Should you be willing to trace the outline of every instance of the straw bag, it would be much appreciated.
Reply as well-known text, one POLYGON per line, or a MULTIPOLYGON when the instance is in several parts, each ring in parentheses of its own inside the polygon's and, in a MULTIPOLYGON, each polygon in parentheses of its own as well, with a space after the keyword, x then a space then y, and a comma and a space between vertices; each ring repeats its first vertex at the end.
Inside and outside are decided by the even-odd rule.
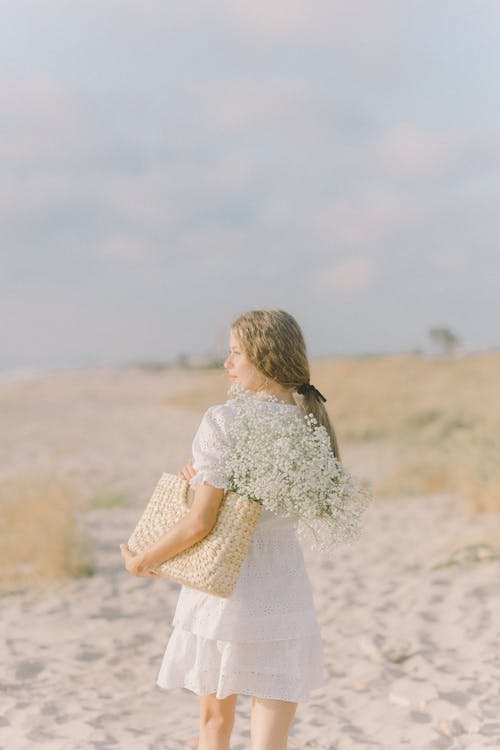
MULTIPOLYGON (((188 548, 153 569, 159 575, 199 590, 222 597, 230 596, 236 583, 244 559, 248 550, 253 533, 261 512, 261 505, 255 501, 228 491, 223 497, 214 526, 208 535, 188 548)), ((194 490, 189 487, 189 482, 172 474, 163 473, 139 521, 128 542, 128 546, 133 553, 141 553, 150 547, 169 529, 189 511, 194 497, 194 490)))

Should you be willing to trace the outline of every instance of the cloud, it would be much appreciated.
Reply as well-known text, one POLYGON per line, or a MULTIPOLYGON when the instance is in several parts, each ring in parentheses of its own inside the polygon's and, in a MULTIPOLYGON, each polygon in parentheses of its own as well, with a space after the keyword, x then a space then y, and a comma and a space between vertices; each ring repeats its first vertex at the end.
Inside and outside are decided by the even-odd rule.
POLYGON ((308 253, 317 259, 316 268, 321 269, 327 260, 338 259, 347 255, 376 257, 400 252, 402 238, 420 231, 427 203, 418 196, 406 194, 402 191, 379 183, 371 184, 368 180, 366 185, 360 186, 356 192, 350 190, 344 195, 341 190, 338 194, 324 195, 319 187, 305 198, 300 213, 295 221, 300 227, 301 235, 307 238, 308 253))
POLYGON ((48 75, 37 71, 26 75, 2 75, 0 79, 0 112, 2 120, 2 138, 0 142, 0 158, 4 166, 18 170, 41 168, 55 172, 62 164, 75 163, 84 164, 101 142, 99 134, 85 110, 85 102, 80 92, 48 75))
POLYGON ((151 0, 140 4, 133 0, 108 0, 104 3, 94 0, 73 0, 72 4, 59 0, 46 0, 41 11, 34 4, 29 15, 45 28, 69 23, 84 29, 97 28, 109 46, 120 46, 130 52, 159 56, 182 38, 196 38, 201 45, 211 43, 217 51, 252 59, 268 59, 287 50, 318 51, 332 53, 358 75, 369 81, 385 76, 397 67, 402 51, 407 10, 399 0, 378 0, 374 3, 363 0, 287 0, 269 0, 265 3, 248 0, 219 0, 209 3, 204 0, 194 0, 188 3, 177 3, 170 0, 151 0))
POLYGON ((408 121, 391 126, 384 134, 377 145, 375 156, 382 169, 399 176, 411 178, 430 178, 441 177, 454 170, 459 165, 466 146, 467 140, 463 133, 450 131, 440 132, 432 132, 408 121))
POLYGON ((188 85, 185 90, 192 97, 193 105, 204 128, 214 136, 235 138, 246 137, 249 147, 266 141, 274 145, 276 150, 292 145, 307 149, 305 156, 317 156, 320 151, 329 158, 336 156, 340 144, 353 143, 373 132, 374 122, 359 105, 346 101, 330 87, 285 74, 264 76, 250 75, 229 76, 223 79, 188 85))
MULTIPOLYGON (((438 271, 443 271, 447 273, 461 272, 465 270, 469 267, 469 260, 466 251, 460 247, 456 246, 442 249, 437 249, 432 256, 432 263, 438 271)), ((449 279, 445 276, 442 278, 449 283, 449 279)))
POLYGON ((370 79, 385 73, 397 65, 401 54, 404 22, 408 12, 398 0, 379 0, 375 3, 370 3, 365 0, 317 0, 310 2, 303 0, 271 0, 264 4, 246 0, 236 3, 227 0, 218 7, 224 8, 219 17, 228 36, 235 35, 243 46, 249 48, 253 46, 261 53, 267 49, 274 51, 277 45, 299 45, 303 48, 333 48, 356 69, 357 73, 370 79))
POLYGON ((325 269, 317 276, 315 285, 317 291, 324 295, 337 292, 343 295, 349 296, 365 290, 372 286, 375 276, 375 266, 372 260, 361 256, 347 258, 341 259, 325 269))

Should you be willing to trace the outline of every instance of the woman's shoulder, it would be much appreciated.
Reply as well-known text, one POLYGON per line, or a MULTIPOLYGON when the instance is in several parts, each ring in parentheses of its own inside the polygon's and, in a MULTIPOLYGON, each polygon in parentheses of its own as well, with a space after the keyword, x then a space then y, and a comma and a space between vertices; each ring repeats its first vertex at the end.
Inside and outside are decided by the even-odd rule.
POLYGON ((196 446, 216 448, 226 445, 230 441, 232 418, 233 420, 233 409, 226 403, 211 405, 204 413, 202 417, 197 431, 194 437, 193 446, 194 451, 196 446))
POLYGON ((217 420, 223 420, 229 417, 234 414, 234 399, 230 399, 223 403, 216 404, 211 406, 205 411, 204 416, 217 420))
POLYGON ((201 424, 208 427, 217 428, 224 430, 224 429, 228 422, 234 418, 234 406, 230 399, 229 401, 213 405, 208 408, 203 415, 201 422, 201 424))

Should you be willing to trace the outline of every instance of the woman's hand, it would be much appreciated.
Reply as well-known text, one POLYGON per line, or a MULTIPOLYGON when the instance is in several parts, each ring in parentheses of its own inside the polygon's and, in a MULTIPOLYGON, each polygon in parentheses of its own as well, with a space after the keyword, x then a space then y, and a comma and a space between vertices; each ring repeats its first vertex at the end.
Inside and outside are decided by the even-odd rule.
POLYGON ((142 557, 140 554, 134 553, 130 550, 126 544, 120 544, 120 550, 125 563, 125 566, 128 572, 135 576, 142 577, 160 577, 157 573, 149 569, 145 568, 142 562, 142 557))
POLYGON ((196 474, 196 470, 195 470, 193 465, 195 460, 191 457, 188 462, 186 466, 178 472, 177 476, 188 481, 196 474))

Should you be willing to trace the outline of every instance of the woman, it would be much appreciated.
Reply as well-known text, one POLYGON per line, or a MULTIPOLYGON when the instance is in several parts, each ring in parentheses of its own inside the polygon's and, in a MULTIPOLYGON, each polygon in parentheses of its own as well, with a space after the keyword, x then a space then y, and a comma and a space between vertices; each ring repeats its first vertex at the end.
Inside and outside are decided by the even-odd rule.
MULTIPOLYGON (((310 584, 292 518, 279 516, 263 508, 233 594, 228 598, 218 597, 182 586, 172 623, 174 627, 167 645, 157 682, 161 688, 188 688, 200 697, 200 722, 198 744, 191 745, 201 750, 229 750, 238 692, 253 696, 250 722, 252 750, 286 750, 289 730, 299 702, 308 700, 310 691, 325 685, 322 645, 310 584)), ((230 330, 230 352, 224 364, 231 382, 235 382, 262 402, 262 408, 275 411, 290 410, 306 415, 312 413, 329 434, 333 453, 339 457, 335 435, 322 402, 325 398, 309 383, 310 373, 304 337, 292 315, 280 310, 266 309, 247 312, 236 319, 230 330)), ((228 402, 206 411, 193 442, 193 460, 178 474, 196 488, 191 510, 165 536, 145 553, 133 555, 125 545, 121 545, 126 567, 133 575, 150 576, 152 568, 198 541, 213 528, 228 479, 221 474, 217 458, 224 445, 231 413, 228 402)))

